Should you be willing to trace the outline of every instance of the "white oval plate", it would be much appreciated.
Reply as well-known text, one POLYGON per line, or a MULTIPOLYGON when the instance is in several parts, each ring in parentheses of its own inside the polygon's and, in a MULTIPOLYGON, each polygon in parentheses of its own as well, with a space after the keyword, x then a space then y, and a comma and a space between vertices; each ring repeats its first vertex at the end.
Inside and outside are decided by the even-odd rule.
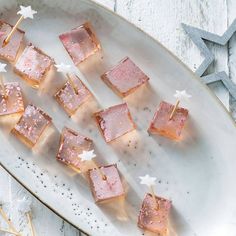
MULTIPOLYGON (((236 190, 233 186, 236 178, 236 163, 235 152, 236 129, 233 121, 218 101, 190 70, 186 67, 160 44, 128 22, 105 9, 89 1, 82 0, 58 1, 49 0, 41 1, 30 1, 32 7, 39 12, 33 21, 29 20, 22 23, 22 27, 26 32, 26 40, 31 42, 53 57, 57 63, 63 62, 73 64, 58 38, 59 34, 75 27, 88 20, 92 23, 102 44, 103 54, 92 58, 82 65, 77 73, 92 91, 99 105, 86 105, 80 109, 77 119, 70 119, 54 100, 52 96, 62 78, 58 79, 59 74, 53 74, 49 84, 50 88, 35 92, 21 79, 13 73, 8 73, 7 81, 19 81, 24 91, 26 102, 31 102, 40 107, 52 117, 54 124, 58 131, 51 136, 44 145, 44 149, 34 154, 11 135, 6 124, 1 123, 0 142, 1 140, 0 160, 3 167, 45 204, 58 214, 77 227, 92 235, 142 235, 143 231, 136 226, 137 217, 143 197, 147 190, 145 186, 140 185, 138 177, 147 173, 158 178, 156 189, 157 194, 173 200, 173 208, 171 212, 171 235, 210 235, 218 236, 225 235, 230 236, 236 234, 236 190), (127 187, 126 202, 121 206, 117 204, 101 205, 95 204, 86 181, 79 175, 56 161, 55 157, 58 147, 59 133, 65 125, 81 132, 94 140, 99 155, 98 160, 102 163, 117 163, 127 187), (137 126, 137 131, 128 134, 109 145, 104 142, 90 114, 100 109, 123 102, 101 80, 99 76, 125 56, 129 56, 150 76, 150 85, 142 88, 126 99, 137 126), (149 136, 146 131, 150 121, 159 102, 165 100, 174 103, 173 93, 177 90, 186 89, 192 95, 192 99, 182 105, 188 107, 190 114, 187 126, 184 131, 184 140, 178 143, 158 136, 149 136), (132 144, 127 146, 130 139, 132 144)), ((17 18, 15 14, 19 7, 14 0, 5 0, 0 2, 2 18, 11 23, 15 22, 17 18)), ((26 6, 29 1, 19 1, 26 6)))

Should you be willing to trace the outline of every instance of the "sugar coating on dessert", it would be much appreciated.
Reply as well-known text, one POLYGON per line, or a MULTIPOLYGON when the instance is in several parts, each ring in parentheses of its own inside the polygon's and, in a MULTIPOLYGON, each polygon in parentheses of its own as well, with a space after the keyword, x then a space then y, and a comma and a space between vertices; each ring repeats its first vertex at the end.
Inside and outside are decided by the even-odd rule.
POLYGON ((124 195, 124 191, 122 183, 116 165, 110 165, 108 166, 100 167, 102 173, 106 176, 106 180, 103 179, 103 177, 98 169, 93 169, 89 171, 89 176, 91 188, 92 191, 96 202, 106 200, 124 195))
POLYGON ((50 68, 53 62, 53 61, 50 57, 43 53, 43 52, 32 45, 30 45, 26 47, 15 65, 15 71, 27 79, 32 81, 34 83, 38 84, 43 80, 46 73, 50 68))
POLYGON ((131 131, 135 129, 135 124, 134 124, 129 111, 128 107, 126 103, 122 104, 120 104, 109 108, 105 110, 95 113, 95 117, 98 124, 100 128, 106 142, 109 142, 131 131))
POLYGON ((0 58, 12 62, 14 62, 17 56, 19 50, 25 33, 22 31, 18 29, 15 31, 10 40, 4 47, 3 44, 3 43, 6 38, 11 31, 12 30, 12 26, 6 22, 0 21, 0 30, 2 33, 0 37, 0 58))
POLYGON ((58 102, 65 110, 69 115, 71 115, 76 112, 80 105, 82 105, 91 95, 90 91, 87 88, 82 82, 79 78, 74 75, 71 75, 70 78, 65 84, 55 95, 55 97, 58 102))
POLYGON ((153 232, 158 233, 164 234, 167 233, 168 227, 168 220, 169 214, 171 207, 171 201, 167 200, 168 199, 161 198, 156 196, 156 204, 151 194, 146 194, 145 198, 144 198, 138 219, 138 225, 139 227, 153 232), (156 206, 157 204, 158 208, 156 206))
POLYGON ((78 170, 83 171, 83 168, 85 164, 80 158, 79 156, 83 151, 87 151, 91 149, 92 145, 92 140, 68 128, 64 128, 61 135, 59 151, 56 158, 66 164, 71 165, 78 169, 78 170))
POLYGON ((174 105, 168 103, 163 101, 164 102, 161 102, 159 107, 154 116, 149 128, 149 132, 152 133, 157 133, 172 139, 176 139, 177 140, 181 138, 181 133, 187 119, 188 115, 188 110, 184 108, 179 107, 175 112, 172 119, 170 119, 170 116, 172 111, 174 107, 174 105))
POLYGON ((113 68, 101 76, 105 83, 106 83, 116 92, 123 97, 124 97, 136 90, 137 88, 147 82, 150 79, 144 73, 130 58, 126 57, 117 65, 113 68))
POLYGON ((15 126, 12 133, 16 133, 21 136, 25 139, 32 145, 36 144, 41 135, 46 128, 51 122, 51 118, 45 113, 40 109, 32 105, 28 105, 26 108, 24 113, 18 122, 15 126))
POLYGON ((19 83, 15 82, 10 82, 12 83, 5 83, 4 86, 4 90, 0 85, 0 116, 3 115, 7 115, 22 112, 24 111, 24 104, 21 89, 19 83))
POLYGON ((101 48, 98 40, 89 23, 86 23, 82 25, 74 29, 73 29, 69 32, 64 33, 59 36, 60 39, 68 53, 72 59, 75 65, 77 65, 83 61, 87 58, 95 53, 101 48))

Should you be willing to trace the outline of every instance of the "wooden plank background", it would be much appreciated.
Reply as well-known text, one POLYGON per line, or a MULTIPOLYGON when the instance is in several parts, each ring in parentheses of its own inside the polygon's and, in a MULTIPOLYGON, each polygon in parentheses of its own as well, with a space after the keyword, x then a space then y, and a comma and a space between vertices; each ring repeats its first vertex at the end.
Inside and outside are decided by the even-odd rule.
MULTIPOLYGON (((236 15, 236 1, 232 0, 146 0, 96 0, 127 19, 138 26, 158 40, 169 49, 194 71, 199 65, 203 59, 198 50, 181 28, 181 22, 195 26, 221 35, 226 30, 228 26, 234 19, 236 15)), ((33 219, 36 230, 38 236, 76 236, 81 235, 81 233, 55 215, 35 199, 33 201, 33 219)), ((17 228, 21 229, 25 235, 29 235, 24 218, 14 211, 14 203, 11 201, 16 197, 25 194, 25 190, 8 175, 4 170, 0 169, 0 200, 8 203, 5 206, 17 228)), ((228 45, 223 47, 208 43, 216 58, 214 64, 209 68, 209 72, 224 70, 228 73, 231 79, 236 82, 236 36, 233 36, 228 45)), ((229 103, 229 95, 219 82, 210 87, 227 107, 229 103)), ((4 227, 4 223, 0 219, 0 225, 4 227)))

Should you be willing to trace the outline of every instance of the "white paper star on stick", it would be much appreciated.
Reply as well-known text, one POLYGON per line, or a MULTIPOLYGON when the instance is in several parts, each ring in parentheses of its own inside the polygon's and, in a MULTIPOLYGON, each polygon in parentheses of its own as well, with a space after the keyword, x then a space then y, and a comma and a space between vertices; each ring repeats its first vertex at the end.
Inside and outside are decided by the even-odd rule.
POLYGON ((139 177, 140 179, 140 184, 145 185, 147 185, 149 187, 153 200, 155 204, 155 209, 157 210, 159 209, 159 205, 156 199, 155 193, 153 187, 154 186, 157 179, 155 178, 157 177, 152 177, 147 174, 145 176, 141 176, 139 177))
POLYGON ((73 81, 71 77, 70 78, 70 74, 73 74, 75 72, 72 66, 67 64, 61 63, 59 64, 55 64, 56 69, 57 67, 57 72, 61 72, 67 75, 65 76, 67 77, 69 82, 73 88, 76 94, 78 94, 78 89, 76 85, 73 81))
POLYGON ((80 159, 83 161, 92 161, 95 167, 99 172, 99 173, 101 176, 103 180, 107 180, 107 177, 106 176, 101 169, 93 159, 94 158, 96 157, 96 153, 95 155, 94 150, 89 150, 91 151, 83 151, 82 154, 79 155, 80 159))
POLYGON ((187 90, 181 90, 183 91, 176 90, 176 94, 175 92, 174 97, 178 99, 178 100, 185 99, 186 100, 192 97, 193 96, 189 94, 185 91, 187 90))
POLYGON ((187 90, 181 90, 183 91, 176 90, 175 94, 174 95, 175 99, 176 97, 177 99, 176 103, 173 109, 169 118, 170 121, 173 117, 179 105, 181 99, 182 100, 187 100, 193 96, 189 94, 185 91, 187 90))
POLYGON ((67 64, 61 63, 60 64, 56 64, 55 67, 56 67, 58 72, 61 72, 66 74, 74 72, 73 71, 72 66, 67 64))
POLYGON ((28 220, 29 228, 30 226, 31 235, 34 236, 35 236, 35 233, 32 221, 31 214, 31 206, 32 202, 31 198, 22 197, 24 198, 17 200, 17 207, 18 211, 19 211, 26 215, 28 220))
POLYGON ((156 178, 154 177, 152 177, 147 174, 144 176, 140 176, 139 178, 141 179, 140 184, 147 185, 148 187, 156 185, 155 184, 156 178))
POLYGON ((23 7, 25 6, 20 6, 20 10, 16 13, 19 15, 22 15, 24 19, 31 18, 29 19, 33 19, 34 18, 34 14, 35 14, 38 12, 34 10, 30 7, 32 6, 23 7))
POLYGON ((12 36, 20 24, 23 20, 29 18, 33 19, 34 16, 32 16, 38 12, 33 10, 32 10, 31 6, 23 7, 25 6, 20 6, 20 10, 16 13, 19 15, 21 15, 21 16, 13 27, 9 34, 8 34, 6 38, 3 42, 3 47, 7 45, 9 42, 12 36))
POLYGON ((19 211, 25 214, 26 213, 27 213, 31 211, 31 207, 32 201, 30 198, 23 197, 22 199, 17 200, 17 207, 18 211, 19 211))
POLYGON ((83 161, 90 161, 97 156, 96 155, 94 152, 94 150, 89 150, 91 151, 83 151, 82 154, 79 155, 80 159, 83 161))
POLYGON ((1 216, 7 224, 9 228, 10 229, 4 229, 0 228, 0 232, 10 233, 11 234, 15 235, 19 235, 19 233, 14 226, 11 220, 9 220, 9 218, 6 213, 3 209, 2 207, 4 203, 4 202, 1 201, 0 204, 0 214, 1 216))

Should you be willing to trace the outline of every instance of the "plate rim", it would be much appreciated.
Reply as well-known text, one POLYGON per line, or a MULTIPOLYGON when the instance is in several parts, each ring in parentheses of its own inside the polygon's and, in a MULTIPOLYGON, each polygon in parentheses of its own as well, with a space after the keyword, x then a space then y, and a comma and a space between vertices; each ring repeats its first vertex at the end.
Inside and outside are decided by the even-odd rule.
MULTIPOLYGON (((210 96, 216 101, 221 108, 222 110, 231 121, 234 127, 236 127, 236 123, 232 116, 225 106, 210 89, 207 85, 203 83, 198 75, 197 75, 184 63, 179 58, 157 39, 152 36, 139 27, 122 16, 103 5, 95 0, 80 0, 80 1, 85 3, 86 4, 90 4, 90 3, 112 15, 119 18, 127 24, 129 24, 137 30, 143 34, 144 34, 150 39, 160 46, 176 60, 182 66, 189 72, 191 73, 193 78, 197 81, 198 81, 199 85, 206 89, 207 94, 210 96)), ((63 216, 56 210, 39 197, 38 194, 35 193, 29 188, 20 180, 0 161, 0 167, 1 167, 15 180, 33 196, 41 203, 59 217, 66 222, 82 233, 86 235, 91 235, 83 229, 78 225, 76 225, 70 221, 70 220, 63 216)))

